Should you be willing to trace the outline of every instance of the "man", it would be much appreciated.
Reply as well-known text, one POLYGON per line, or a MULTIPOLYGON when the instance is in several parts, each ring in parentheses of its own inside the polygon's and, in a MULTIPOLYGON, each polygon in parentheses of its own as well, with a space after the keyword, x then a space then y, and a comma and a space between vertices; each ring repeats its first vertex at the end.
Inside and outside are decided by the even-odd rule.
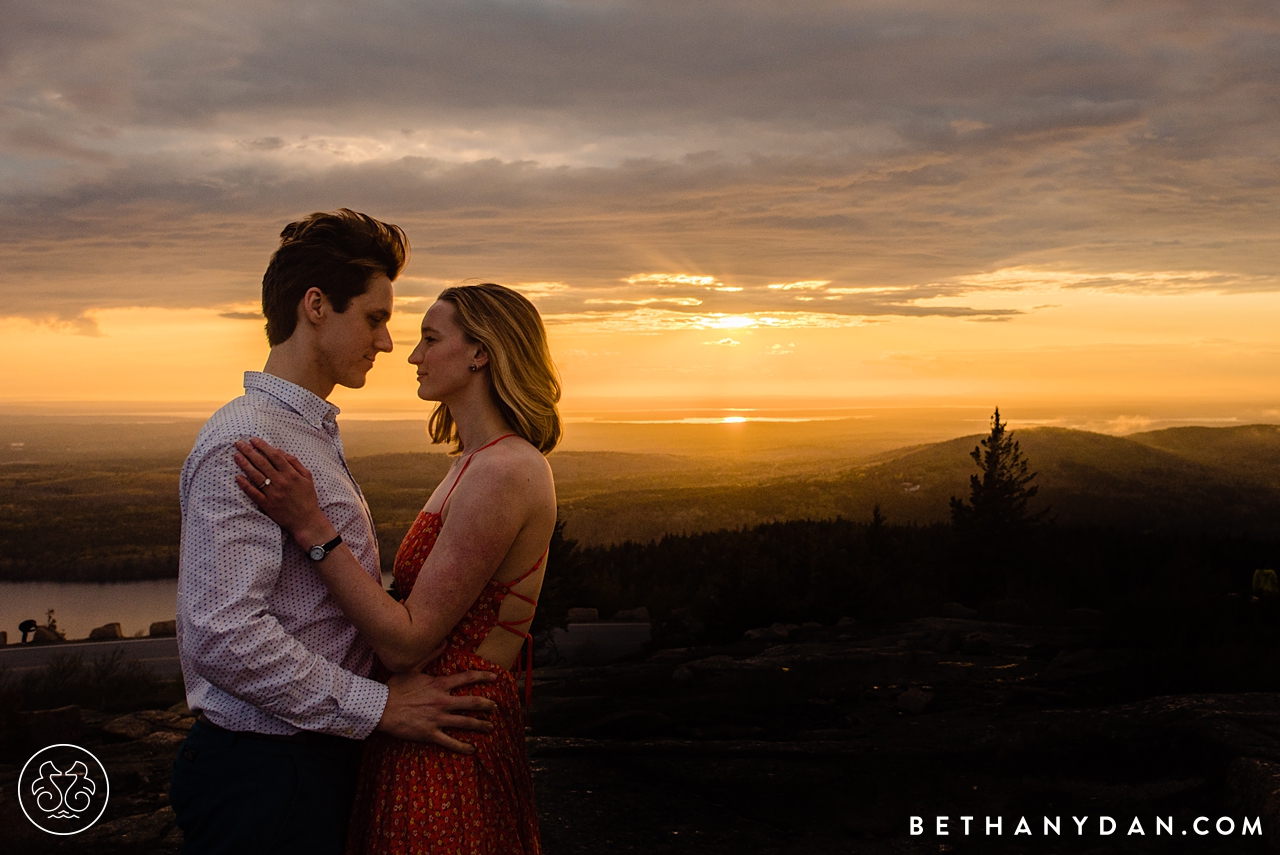
POLYGON ((393 350, 387 324, 393 305, 392 283, 406 263, 407 245, 401 229, 346 209, 316 214, 286 227, 263 279, 263 308, 271 351, 263 372, 245 372, 245 395, 226 404, 205 424, 183 468, 180 485, 183 519, 177 611, 178 639, 188 703, 198 719, 176 757, 170 797, 185 838, 184 853, 296 852, 311 855, 341 852, 356 781, 361 741, 376 730, 404 739, 433 742, 456 752, 473 750, 442 732, 441 727, 489 729, 489 723, 461 713, 492 711, 491 700, 449 694, 455 688, 494 677, 479 671, 439 679, 416 673, 393 676, 387 685, 368 679, 374 656, 333 602, 312 565, 337 546, 339 539, 303 551, 236 486, 235 441, 257 435, 299 458, 313 473, 322 508, 365 569, 380 580, 377 540, 368 507, 347 466, 335 417, 340 411, 326 400, 336 385, 361 388, 377 354, 393 350))

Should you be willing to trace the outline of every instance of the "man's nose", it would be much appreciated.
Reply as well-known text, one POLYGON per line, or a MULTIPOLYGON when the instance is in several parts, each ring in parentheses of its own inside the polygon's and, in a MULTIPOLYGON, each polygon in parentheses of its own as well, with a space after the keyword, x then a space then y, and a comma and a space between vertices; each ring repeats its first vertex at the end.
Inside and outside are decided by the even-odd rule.
POLYGON ((380 352, 391 352, 394 345, 388 328, 384 326, 380 328, 378 335, 375 338, 375 348, 380 352))

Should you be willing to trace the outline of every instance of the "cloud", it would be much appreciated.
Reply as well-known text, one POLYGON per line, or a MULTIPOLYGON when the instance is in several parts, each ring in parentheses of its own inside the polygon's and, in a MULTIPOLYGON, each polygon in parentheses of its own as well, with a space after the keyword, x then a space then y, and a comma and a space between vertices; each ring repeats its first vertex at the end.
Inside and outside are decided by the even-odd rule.
POLYGON ((256 299, 261 274, 282 225, 311 211, 350 205, 406 227, 416 255, 397 292, 425 299, 452 282, 478 278, 516 284, 549 315, 592 317, 652 310, 672 315, 872 318, 886 315, 1011 318, 1019 289, 1040 288, 1233 293, 1277 289, 1280 121, 1268 94, 1280 80, 1280 28, 1268 4, 1236 0, 1215 4, 1141 2, 1025 4, 1013 0, 771 3, 755 0, 573 2, 477 0, 361 5, 319 0, 302 15, 290 7, 235 0, 181 3, 12 0, 0 36, 0 299, 3 312, 31 318, 81 318, 95 308, 136 305, 233 307, 256 299))
POLYGON ((803 281, 784 283, 773 283, 766 285, 767 289, 772 290, 788 291, 799 290, 805 291, 810 290, 821 290, 831 284, 830 280, 807 280, 803 281))
POLYGON ((277 136, 271 136, 250 140, 245 140, 237 141, 237 145, 244 149, 251 151, 277 151, 286 147, 286 143, 282 138, 277 136))

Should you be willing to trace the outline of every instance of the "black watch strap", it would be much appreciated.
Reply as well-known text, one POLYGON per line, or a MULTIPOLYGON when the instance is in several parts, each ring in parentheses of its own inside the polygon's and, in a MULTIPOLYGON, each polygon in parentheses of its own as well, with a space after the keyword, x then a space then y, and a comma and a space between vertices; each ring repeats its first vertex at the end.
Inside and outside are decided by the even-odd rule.
POLYGON ((312 561, 318 561, 322 560, 339 545, 343 542, 342 537, 338 535, 330 541, 324 544, 312 546, 307 552, 312 561))

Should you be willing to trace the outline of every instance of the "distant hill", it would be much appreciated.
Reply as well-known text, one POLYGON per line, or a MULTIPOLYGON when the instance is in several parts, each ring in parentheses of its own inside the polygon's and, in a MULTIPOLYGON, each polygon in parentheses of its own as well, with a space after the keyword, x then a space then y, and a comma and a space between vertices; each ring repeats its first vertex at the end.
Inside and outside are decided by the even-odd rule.
MULTIPOLYGON (((825 458, 757 450, 749 456, 557 450, 551 457, 566 534, 590 546, 797 519, 869 519, 876 503, 892 524, 944 522, 950 496, 968 496, 968 477, 977 470, 969 455, 981 435, 875 453, 870 445, 828 447, 825 458)), ((108 579, 166 577, 175 574, 179 527, 176 476, 196 425, 178 423, 130 429, 129 437, 100 430, 76 447, 72 430, 28 433, 0 464, 0 579, 108 579), (107 443, 116 442, 116 455, 107 455, 107 443)), ((1280 426, 1266 424, 1224 428, 1183 427, 1119 437, 1056 427, 1013 431, 1038 475, 1037 507, 1049 506, 1058 524, 1098 524, 1157 531, 1280 532, 1280 426)), ((406 530, 452 461, 436 450, 354 455, 350 464, 372 507, 387 568, 406 530)), ((355 429, 349 449, 394 447, 421 426, 371 424, 366 435, 355 429)))
MULTIPOLYGON (((1055 427, 1013 431, 1036 473, 1040 491, 1033 508, 1048 507, 1059 524, 1111 525, 1152 530, 1280 531, 1280 426, 1259 425, 1234 428, 1178 428, 1123 438, 1055 427)), ((751 485, 632 490, 598 494, 564 503, 568 535, 591 544, 653 539, 669 532, 687 532, 754 525, 768 521, 842 516, 853 519, 867 519, 877 502, 892 523, 926 523, 948 520, 950 496, 968 497, 968 477, 978 469, 968 455, 983 437, 974 435, 885 454, 872 463, 834 468, 829 475, 773 478, 751 485)))
POLYGON ((1212 428, 1204 427, 1182 427, 1156 431, 1132 434, 1125 438, 1141 444, 1171 452, 1188 459, 1235 474, 1243 480, 1274 485, 1280 484, 1280 425, 1268 424, 1257 424, 1235 427, 1212 428))

